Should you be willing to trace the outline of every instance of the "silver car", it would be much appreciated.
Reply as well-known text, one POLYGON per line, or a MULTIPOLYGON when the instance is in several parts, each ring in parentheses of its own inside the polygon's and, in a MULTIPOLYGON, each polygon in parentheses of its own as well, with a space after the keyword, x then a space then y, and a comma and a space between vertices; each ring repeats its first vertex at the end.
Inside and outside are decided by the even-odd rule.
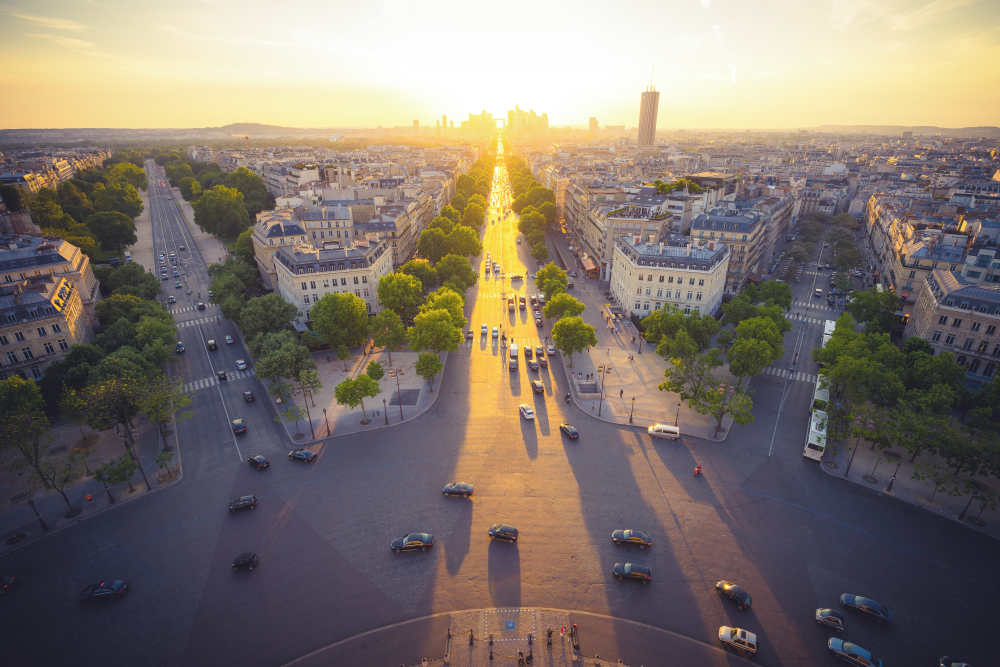
POLYGON ((838 611, 826 608, 816 609, 815 618, 817 624, 824 625, 834 628, 838 633, 843 632, 846 620, 845 615, 838 611))

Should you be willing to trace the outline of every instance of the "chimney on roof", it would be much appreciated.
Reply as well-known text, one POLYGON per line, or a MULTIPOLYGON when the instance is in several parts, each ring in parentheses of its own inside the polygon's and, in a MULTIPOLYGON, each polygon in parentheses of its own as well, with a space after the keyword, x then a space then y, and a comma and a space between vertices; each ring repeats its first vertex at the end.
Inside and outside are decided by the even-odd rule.
POLYGON ((686 256, 690 257, 691 251, 691 245, 689 242, 686 246, 686 256))

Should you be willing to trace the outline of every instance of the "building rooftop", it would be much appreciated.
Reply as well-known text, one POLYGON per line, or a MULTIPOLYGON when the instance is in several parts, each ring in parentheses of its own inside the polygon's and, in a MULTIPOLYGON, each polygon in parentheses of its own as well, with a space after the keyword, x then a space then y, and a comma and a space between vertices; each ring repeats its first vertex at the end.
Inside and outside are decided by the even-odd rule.
POLYGON ((728 244, 712 241, 692 244, 689 238, 681 234, 670 233, 665 235, 663 242, 653 244, 644 242, 640 236, 623 235, 615 242, 626 256, 635 263, 645 265, 677 268, 675 264, 681 264, 680 268, 685 268, 684 264, 691 264, 690 268, 698 268, 706 270, 725 257, 729 251, 728 244))
POLYGON ((961 274, 944 269, 935 269, 928 276, 927 281, 932 293, 940 304, 988 314, 1000 315, 1000 286, 990 286, 982 284, 969 284, 961 274))

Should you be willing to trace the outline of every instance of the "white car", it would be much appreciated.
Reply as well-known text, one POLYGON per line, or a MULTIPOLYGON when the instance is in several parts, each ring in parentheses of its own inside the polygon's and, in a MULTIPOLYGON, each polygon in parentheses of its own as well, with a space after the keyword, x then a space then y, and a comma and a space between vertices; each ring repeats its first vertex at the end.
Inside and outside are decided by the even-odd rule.
POLYGON ((494 338, 498 338, 499 334, 498 328, 497 327, 493 327, 492 332, 492 337, 494 338))
POLYGON ((728 626, 722 626, 719 630, 719 640, 724 644, 750 654, 756 653, 757 649, 757 643, 755 634, 738 628, 732 628, 728 626))
POLYGON ((484 336, 488 331, 489 329, 487 324, 482 324, 481 328, 481 332, 484 336))
POLYGON ((521 404, 519 407, 519 411, 522 417, 526 419, 532 420, 535 418, 535 414, 532 408, 527 404, 521 404))
POLYGON ((549 356, 555 355, 556 351, 556 350, 555 346, 550 344, 547 348, 545 353, 549 356))

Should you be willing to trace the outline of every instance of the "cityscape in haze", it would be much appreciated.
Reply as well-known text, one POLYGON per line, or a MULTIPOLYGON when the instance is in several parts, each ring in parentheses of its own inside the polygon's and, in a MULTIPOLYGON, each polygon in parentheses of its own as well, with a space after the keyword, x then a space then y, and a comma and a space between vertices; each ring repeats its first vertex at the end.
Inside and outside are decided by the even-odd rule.
POLYGON ((301 3, 289 8, 226 0, 144 3, 5 0, 0 6, 5 102, 0 113, 0 615, 10 665, 499 666, 787 665, 989 665, 1000 552, 1000 79, 1000 5, 983 0, 633 1, 613 7, 564 2, 476 5, 454 2, 301 3))

